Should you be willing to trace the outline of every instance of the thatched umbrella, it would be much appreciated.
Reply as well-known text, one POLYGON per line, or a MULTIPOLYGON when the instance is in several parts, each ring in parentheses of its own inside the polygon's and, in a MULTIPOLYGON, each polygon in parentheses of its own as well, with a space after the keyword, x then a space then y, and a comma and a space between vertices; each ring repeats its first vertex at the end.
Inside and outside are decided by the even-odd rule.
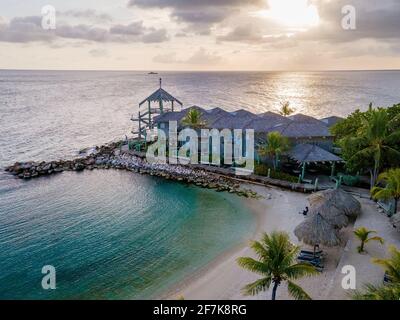
POLYGON ((360 202, 351 195, 340 189, 329 189, 323 191, 312 194, 309 198, 310 206, 313 207, 313 206, 317 207, 320 205, 326 205, 326 202, 331 205, 335 207, 348 217, 357 217, 361 212, 361 206, 360 202))
POLYGON ((339 229, 345 227, 349 224, 349 218, 345 215, 340 207, 328 200, 327 200, 317 204, 310 205, 310 215, 320 214, 326 220, 334 227, 339 229))
POLYGON ((312 246, 319 245, 330 246, 328 247, 336 246, 340 244, 340 240, 337 229, 335 229, 329 221, 323 217, 320 213, 317 213, 312 215, 306 219, 300 224, 295 228, 294 233, 299 240, 307 244, 312 246))
POLYGON ((394 215, 391 218, 391 222, 396 229, 400 232, 400 213, 398 213, 394 215))

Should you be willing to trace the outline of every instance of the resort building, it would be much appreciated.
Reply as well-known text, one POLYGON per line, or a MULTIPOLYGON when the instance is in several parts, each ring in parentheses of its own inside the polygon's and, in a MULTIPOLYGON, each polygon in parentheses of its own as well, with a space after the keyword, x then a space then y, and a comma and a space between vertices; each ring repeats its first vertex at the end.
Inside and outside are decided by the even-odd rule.
MULTIPOLYGON (((163 131, 168 140, 170 121, 176 122, 178 132, 187 127, 184 120, 192 109, 199 111, 201 124, 199 128, 220 130, 227 129, 241 129, 243 133, 242 143, 243 155, 247 154, 245 133, 248 128, 254 130, 255 153, 254 158, 260 163, 268 160, 257 151, 258 147, 266 143, 267 135, 271 132, 278 132, 290 141, 290 150, 283 155, 281 162, 293 173, 299 176, 299 181, 308 182, 305 178, 306 166, 312 171, 316 165, 330 168, 330 176, 334 177, 336 164, 344 161, 337 155, 337 151, 334 147, 334 136, 330 133, 329 128, 342 118, 336 117, 325 118, 320 120, 303 114, 298 114, 286 117, 273 112, 267 112, 258 114, 242 109, 231 112, 226 111, 220 108, 205 109, 198 106, 194 106, 177 111, 176 106, 182 107, 182 103, 162 88, 160 78, 160 88, 139 104, 139 116, 133 120, 139 123, 138 130, 132 133, 137 135, 140 147, 142 145, 141 140, 145 144, 146 137, 152 132, 159 130, 163 131)), ((224 140, 220 140, 221 155, 223 154, 224 140)))

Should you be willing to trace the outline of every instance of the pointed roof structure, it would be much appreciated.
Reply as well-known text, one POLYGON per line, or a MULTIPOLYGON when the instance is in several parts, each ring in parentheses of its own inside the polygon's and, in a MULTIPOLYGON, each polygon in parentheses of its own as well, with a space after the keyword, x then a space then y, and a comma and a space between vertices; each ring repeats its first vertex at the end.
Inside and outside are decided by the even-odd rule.
POLYGON ((141 102, 140 102, 139 106, 140 106, 147 102, 172 102, 170 103, 176 102, 183 107, 183 103, 174 97, 162 88, 162 80, 160 77, 159 82, 160 80, 160 85, 159 89, 154 92, 148 97, 141 102))
POLYGON ((329 152, 314 144, 298 144, 291 149, 287 155, 299 163, 310 163, 315 162, 313 163, 324 162, 344 162, 343 159, 329 152))

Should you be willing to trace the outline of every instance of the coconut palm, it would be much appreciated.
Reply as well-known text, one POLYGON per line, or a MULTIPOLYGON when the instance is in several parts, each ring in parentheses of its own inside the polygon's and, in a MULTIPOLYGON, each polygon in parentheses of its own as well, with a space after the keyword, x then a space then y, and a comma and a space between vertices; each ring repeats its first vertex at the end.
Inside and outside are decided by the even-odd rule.
POLYGON ((379 175, 378 182, 382 182, 385 184, 385 188, 378 187, 374 187, 371 192, 374 199, 379 200, 388 200, 395 199, 394 214, 398 213, 397 212, 398 206, 398 201, 400 198, 400 168, 395 169, 391 169, 379 175))
POLYGON ((185 126, 195 129, 199 128, 204 127, 205 123, 202 119, 202 113, 197 109, 192 108, 187 112, 186 116, 182 119, 181 123, 185 126))
POLYGON ((388 259, 372 259, 373 263, 380 265, 385 271, 391 279, 392 283, 396 283, 400 285, 400 250, 399 250, 394 246, 390 246, 389 248, 390 258, 388 259))
POLYGON ((371 284, 368 284, 363 287, 365 287, 364 291, 356 291, 352 297, 355 300, 400 300, 400 284, 389 285, 385 285, 375 286, 371 284))
POLYGON ((295 263, 296 258, 299 251, 299 247, 292 244, 289 239, 289 235, 284 232, 274 232, 270 235, 264 233, 260 242, 256 241, 251 242, 251 247, 258 256, 258 260, 248 257, 242 257, 237 260, 239 265, 246 269, 262 276, 262 278, 245 286, 243 289, 244 294, 249 295, 255 295, 268 289, 273 283, 272 296, 272 300, 276 300, 276 294, 278 286, 284 282, 287 282, 289 294, 296 299, 309 300, 311 299, 307 293, 299 286, 292 281, 305 276, 311 276, 319 273, 314 267, 308 264, 299 263, 295 263))
POLYGON ((371 181, 370 180, 371 189, 375 186, 382 164, 383 156, 400 158, 400 152, 392 147, 393 143, 399 139, 400 135, 400 131, 391 132, 389 129, 390 125, 390 120, 385 109, 379 109, 375 110, 369 110, 368 115, 362 119, 363 125, 360 132, 359 137, 354 138, 350 138, 349 142, 355 145, 365 146, 360 151, 356 152, 349 160, 349 162, 372 161, 372 164, 370 169, 371 181))
POLYGON ((365 252, 364 248, 365 244, 371 241, 377 241, 381 243, 382 245, 384 242, 384 240, 380 237, 376 236, 372 237, 369 237, 370 234, 376 233, 376 231, 368 230, 368 229, 364 227, 357 228, 354 232, 355 235, 361 242, 360 246, 357 247, 359 253, 361 253, 365 252))
POLYGON ((280 114, 284 116, 288 116, 292 114, 294 111, 295 110, 290 107, 290 103, 291 102, 287 101, 282 103, 281 104, 280 114))
POLYGON ((267 136, 266 143, 260 146, 259 153, 263 156, 268 156, 271 160, 272 158, 274 170, 278 167, 278 162, 279 156, 290 148, 289 140, 278 132, 271 132, 267 134, 267 136))

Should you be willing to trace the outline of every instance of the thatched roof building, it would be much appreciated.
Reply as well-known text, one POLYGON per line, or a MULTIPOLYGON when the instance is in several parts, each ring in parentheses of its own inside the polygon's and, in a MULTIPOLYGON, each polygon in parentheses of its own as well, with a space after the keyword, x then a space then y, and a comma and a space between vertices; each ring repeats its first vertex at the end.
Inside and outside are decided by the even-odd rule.
POLYGON ((312 215, 306 219, 300 224, 295 228, 294 233, 299 240, 304 242, 304 243, 312 246, 317 245, 322 245, 330 247, 339 245, 341 241, 340 240, 337 229, 333 227, 331 223, 320 214, 318 213, 313 215, 312 215))
POLYGON ((361 212, 361 206, 360 202, 351 195, 341 189, 330 189, 311 194, 308 199, 310 203, 311 208, 329 205, 337 208, 342 211, 342 213, 348 217, 357 217, 361 212))

